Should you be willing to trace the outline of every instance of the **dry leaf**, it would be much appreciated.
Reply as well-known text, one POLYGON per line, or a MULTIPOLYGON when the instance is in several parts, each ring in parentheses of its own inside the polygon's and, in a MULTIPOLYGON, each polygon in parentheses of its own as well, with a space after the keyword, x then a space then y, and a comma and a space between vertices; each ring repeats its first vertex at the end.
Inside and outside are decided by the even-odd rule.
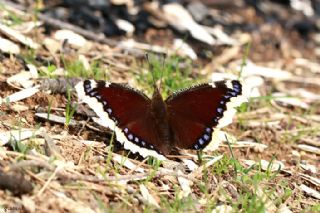
POLYGON ((23 35, 19 32, 15 30, 14 30, 7 26, 2 24, 0 24, 0 32, 1 32, 11 38, 33 49, 37 49, 39 46, 39 44, 35 43, 32 39, 27 37, 23 35))
POLYGON ((43 44, 46 48, 51 54, 56 54, 61 48, 61 44, 57 41, 53 39, 49 38, 45 38, 43 42, 43 44))
POLYGON ((316 190, 309 187, 303 184, 302 184, 298 187, 300 187, 300 189, 310 196, 311 196, 319 200, 320 200, 320 192, 316 191, 316 190))
POLYGON ((11 109, 17 112, 20 112, 28 110, 30 108, 28 106, 19 104, 13 104, 11 107, 11 109))
POLYGON ((222 30, 222 27, 218 25, 217 25, 214 27, 202 26, 204 29, 216 38, 216 45, 232 45, 230 46, 240 45, 240 42, 232 38, 222 30))
POLYGON ((285 205, 287 204, 281 204, 278 209, 278 212, 281 213, 292 213, 292 211, 285 205))
POLYGON ((69 30, 59 30, 55 32, 54 37, 55 39, 60 41, 63 42, 65 40, 67 40, 69 44, 76 48, 80 48, 84 47, 87 43, 87 41, 84 37, 69 30))
POLYGON ((313 9, 313 8, 312 4, 310 0, 291 0, 290 2, 290 6, 294 9, 298 11, 302 11, 304 15, 308 16, 309 17, 313 16, 315 12, 313 9))
POLYGON ((317 94, 309 91, 303 88, 293 88, 295 89, 291 88, 293 89, 289 89, 285 91, 287 93, 292 96, 296 96, 299 97, 304 98, 304 100, 312 101, 316 101, 320 100, 320 95, 317 94))
POLYGON ((236 140, 235 137, 234 137, 219 129, 215 129, 215 131, 213 133, 211 142, 204 148, 204 151, 214 151, 218 149, 221 143, 221 142, 226 141, 226 139, 227 137, 229 141, 233 141, 236 140))
POLYGON ((182 56, 187 56, 193 60, 196 60, 197 58, 197 56, 193 49, 186 43, 181 39, 174 39, 173 48, 174 51, 177 51, 178 54, 182 56))
POLYGON ((257 151, 261 152, 265 150, 265 149, 269 147, 268 146, 264 144, 259 143, 250 141, 235 141, 237 142, 230 143, 230 146, 234 148, 241 148, 252 147, 256 149, 257 149, 257 151))
POLYGON ((297 145, 298 148, 305 151, 313 153, 320 155, 320 149, 316 147, 308 145, 302 144, 297 145))
POLYGON ((157 45, 151 45, 143 43, 137 42, 133 39, 129 39, 121 41, 118 43, 119 48, 131 50, 129 49, 137 49, 150 51, 158 53, 167 53, 168 51, 167 49, 157 45))
POLYGON ((18 54, 20 53, 20 49, 19 46, 9 40, 5 39, 0 37, 0 50, 3 52, 11 54, 18 54))
POLYGON ((213 208, 212 213, 229 213, 234 212, 232 207, 228 205, 221 205, 217 206, 214 210, 213 208))
POLYGON ((39 92, 39 86, 35 86, 35 87, 24 89, 18 92, 12 94, 6 97, 7 98, 0 99, 0 104, 7 103, 11 103, 19 101, 32 96, 38 92, 39 92))
POLYGON ((90 63, 89 62, 87 58, 82 54, 80 54, 78 58, 78 59, 82 64, 85 70, 87 70, 87 71, 91 69, 90 63))
POLYGON ((154 198, 149 192, 145 185, 141 184, 139 185, 140 191, 141 193, 143 198, 145 199, 147 203, 156 207, 156 208, 160 208, 159 204, 157 202, 154 198))
POLYGON ((188 159, 184 159, 184 157, 182 160, 183 162, 187 167, 190 171, 194 171, 194 170, 198 169, 199 166, 192 160, 188 159))
POLYGON ((192 172, 191 175, 192 176, 196 177, 197 176, 201 175, 203 170, 206 168, 210 167, 211 166, 217 162, 222 159, 223 155, 219 155, 219 156, 213 158, 207 162, 203 165, 199 167, 198 168, 198 169, 192 172))
POLYGON ((34 21, 24 22, 23 23, 16 25, 12 26, 12 30, 13 29, 20 32, 24 34, 30 33, 31 31, 37 27, 41 26, 43 23, 41 21, 37 21, 33 20, 34 21))
POLYGON ((317 172, 317 167, 313 165, 309 164, 304 164, 300 163, 299 166, 303 169, 308 171, 312 171, 311 172, 316 174, 317 172))
POLYGON ((24 140, 37 135, 41 133, 43 130, 42 128, 38 130, 30 129, 25 129, 8 131, 4 132, 0 132, 0 146, 2 146, 8 143, 11 139, 19 141, 24 140))
MULTIPOLYGON (((236 58, 237 58, 241 50, 240 46, 232 46, 234 47, 227 48, 223 50, 222 54, 221 54, 218 56, 213 58, 211 64, 211 66, 223 65, 236 58)), ((234 77, 228 79, 237 79, 237 76, 234 75, 234 77)), ((227 73, 222 73, 225 74, 229 74, 227 73)))
POLYGON ((126 157, 119 155, 114 154, 112 158, 115 162, 119 163, 119 164, 124 166, 131 170, 138 171, 136 172, 144 173, 144 169, 133 163, 131 160, 126 157))
POLYGON ((163 5, 163 17, 169 24, 175 28, 180 31, 189 31, 193 37, 194 38, 198 40, 208 44, 211 45, 215 44, 215 40, 214 39, 202 26, 195 22, 190 14, 182 5, 175 3, 171 3, 163 5))
POLYGON ((237 79, 237 76, 233 74, 229 73, 222 73, 214 72, 216 73, 212 73, 211 76, 211 80, 214 82, 220 81, 228 79, 229 80, 237 79))
MULTIPOLYGON (((245 66, 243 66, 242 71, 242 77, 250 76, 255 75, 261 76, 266 78, 270 78, 280 80, 289 79, 292 75, 291 73, 280 69, 269 68, 267 67, 259 66, 248 60, 245 66)), ((238 70, 241 70, 241 68, 239 65, 238 70)))
MULTIPOLYGON (((191 187, 190 189, 190 185, 193 183, 191 181, 183 177, 179 176, 178 177, 178 181, 182 190, 179 194, 178 196, 181 200, 184 197, 188 197, 192 192, 191 187)), ((177 173, 182 175, 183 174, 180 169, 177 173)))
POLYGON ((135 29, 134 25, 127 21, 127 20, 122 19, 118 19, 114 21, 116 22, 115 23, 118 27, 120 29, 126 32, 126 35, 130 37, 132 36, 135 30, 135 29))
POLYGON ((300 99, 296 97, 286 97, 287 95, 283 93, 273 93, 272 95, 274 98, 275 102, 276 102, 284 106, 292 106, 299 107, 305 109, 309 109, 310 105, 306 103, 300 99))
POLYGON ((243 83, 243 93, 244 93, 246 97, 252 97, 250 98, 256 97, 260 97, 261 95, 259 88, 264 85, 265 85, 265 82, 263 78, 259 76, 248 76, 244 78, 243 83))
POLYGON ((25 209, 29 212, 31 213, 35 212, 36 208, 36 205, 34 200, 32 199, 31 198, 31 197, 23 195, 22 198, 22 204, 25 209))
MULTIPOLYGON (((62 124, 66 124, 67 122, 66 117, 58 116, 53 114, 43 113, 35 113, 35 116, 46 120, 62 124)), ((75 119, 70 119, 69 123, 68 124, 68 125, 73 126, 77 125, 77 121, 73 120, 75 119)))
POLYGON ((312 72, 315 73, 320 73, 320 67, 319 63, 316 63, 304 58, 298 58, 294 60, 295 65, 299 66, 303 68, 308 69, 312 72))
POLYGON ((279 120, 273 121, 267 121, 255 120, 252 120, 248 121, 247 122, 245 125, 249 127, 255 128, 260 127, 267 128, 265 127, 272 129, 281 129, 280 122, 279 120))
POLYGON ((25 88, 29 88, 34 85, 34 81, 30 80, 32 77, 32 73, 27 71, 22 71, 14 75, 7 78, 7 83, 13 87, 16 88, 21 88, 21 87, 25 88))

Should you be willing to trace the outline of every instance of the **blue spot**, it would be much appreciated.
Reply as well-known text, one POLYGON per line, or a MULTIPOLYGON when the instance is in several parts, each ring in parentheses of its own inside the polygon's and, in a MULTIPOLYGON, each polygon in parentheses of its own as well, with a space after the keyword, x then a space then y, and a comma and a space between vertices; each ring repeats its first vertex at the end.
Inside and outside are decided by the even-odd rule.
POLYGON ((231 82, 233 83, 233 87, 236 88, 240 88, 242 86, 236 81, 231 82))
POLYGON ((132 140, 133 139, 133 135, 131 134, 129 134, 128 137, 129 140, 132 140))
POLYGON ((126 133, 128 133, 129 129, 128 131, 128 128, 125 128, 123 131, 126 133))
POLYGON ((207 141, 208 141, 210 137, 209 135, 205 134, 204 133, 203 138, 207 141))
POLYGON ((96 95, 97 93, 97 91, 92 91, 94 92, 90 92, 90 96, 92 96, 92 97, 96 95))
POLYGON ((238 88, 234 88, 233 91, 237 93, 240 93, 240 89, 238 88))
POLYGON ((221 108, 217 108, 217 112, 221 114, 223 113, 223 109, 221 108))
POLYGON ((234 97, 237 96, 236 92, 232 91, 228 91, 229 94, 234 97))
POLYGON ((220 102, 221 105, 224 105, 225 103, 224 99, 223 101, 222 99, 220 102))
POLYGON ((135 138, 135 142, 137 142, 138 144, 139 140, 136 136, 135 138))
POLYGON ((112 109, 110 108, 107 109, 108 114, 112 113, 112 109))
POLYGON ((199 149, 199 147, 197 144, 195 145, 194 146, 195 149, 199 149))
POLYGON ((145 146, 146 144, 147 143, 143 141, 141 142, 142 146, 145 146))
POLYGON ((211 128, 208 128, 207 126, 206 131, 206 132, 211 133, 211 128))
POLYGON ((198 141, 200 145, 203 145, 204 143, 204 141, 201 137, 198 141))
POLYGON ((232 96, 227 95, 224 96, 225 99, 228 99, 232 96))

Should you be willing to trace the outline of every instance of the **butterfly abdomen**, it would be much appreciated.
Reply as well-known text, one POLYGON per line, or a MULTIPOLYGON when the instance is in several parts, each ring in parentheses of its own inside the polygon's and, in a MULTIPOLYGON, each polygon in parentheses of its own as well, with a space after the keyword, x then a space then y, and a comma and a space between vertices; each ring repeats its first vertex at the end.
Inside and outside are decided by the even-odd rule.
POLYGON ((167 108, 165 103, 158 89, 156 87, 155 90, 151 100, 151 110, 159 140, 158 142, 159 146, 159 151, 163 154, 168 154, 171 152, 170 148, 170 144, 172 144, 172 137, 169 124, 167 108))

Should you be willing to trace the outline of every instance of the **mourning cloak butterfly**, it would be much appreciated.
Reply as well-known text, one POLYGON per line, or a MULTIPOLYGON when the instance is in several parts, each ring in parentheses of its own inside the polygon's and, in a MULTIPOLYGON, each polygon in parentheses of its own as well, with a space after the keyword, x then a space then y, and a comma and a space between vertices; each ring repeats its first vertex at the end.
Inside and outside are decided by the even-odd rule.
POLYGON ((178 91, 169 97, 164 101, 159 91, 156 86, 151 100, 143 93, 124 85, 102 81, 86 80, 75 85, 79 100, 88 104, 102 120, 106 126, 115 131, 117 140, 124 145, 124 148, 130 150, 134 153, 138 152, 142 157, 153 156, 160 159, 165 159, 165 155, 173 153, 179 149, 193 149, 197 150, 204 149, 213 139, 214 131, 231 123, 233 115, 236 113, 235 107, 246 101, 242 94, 242 86, 240 82, 236 80, 228 81, 222 81, 206 84, 202 84, 178 91))

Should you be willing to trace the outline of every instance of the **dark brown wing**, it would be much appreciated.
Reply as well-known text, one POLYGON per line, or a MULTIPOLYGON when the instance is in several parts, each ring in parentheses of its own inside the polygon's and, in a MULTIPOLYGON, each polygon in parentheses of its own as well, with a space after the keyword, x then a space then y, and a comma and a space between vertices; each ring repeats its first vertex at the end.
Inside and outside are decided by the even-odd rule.
POLYGON ((79 99, 88 104, 96 113, 108 127, 116 132, 116 136, 118 141, 124 144, 124 148, 128 149, 135 153, 138 152, 144 157, 150 155, 160 158, 158 153, 161 153, 161 143, 159 143, 156 132, 156 128, 153 121, 152 116, 149 112, 150 104, 150 99, 142 93, 124 85, 102 81, 86 80, 77 84, 76 88, 79 99))
POLYGON ((212 139, 214 128, 218 127, 222 127, 229 124, 235 111, 233 107, 240 105, 244 99, 240 98, 242 93, 242 87, 239 81, 233 80, 235 81, 223 81, 195 86, 172 95, 166 101, 169 117, 169 123, 175 138, 175 146, 179 148, 188 149, 202 149, 207 146, 212 139))

